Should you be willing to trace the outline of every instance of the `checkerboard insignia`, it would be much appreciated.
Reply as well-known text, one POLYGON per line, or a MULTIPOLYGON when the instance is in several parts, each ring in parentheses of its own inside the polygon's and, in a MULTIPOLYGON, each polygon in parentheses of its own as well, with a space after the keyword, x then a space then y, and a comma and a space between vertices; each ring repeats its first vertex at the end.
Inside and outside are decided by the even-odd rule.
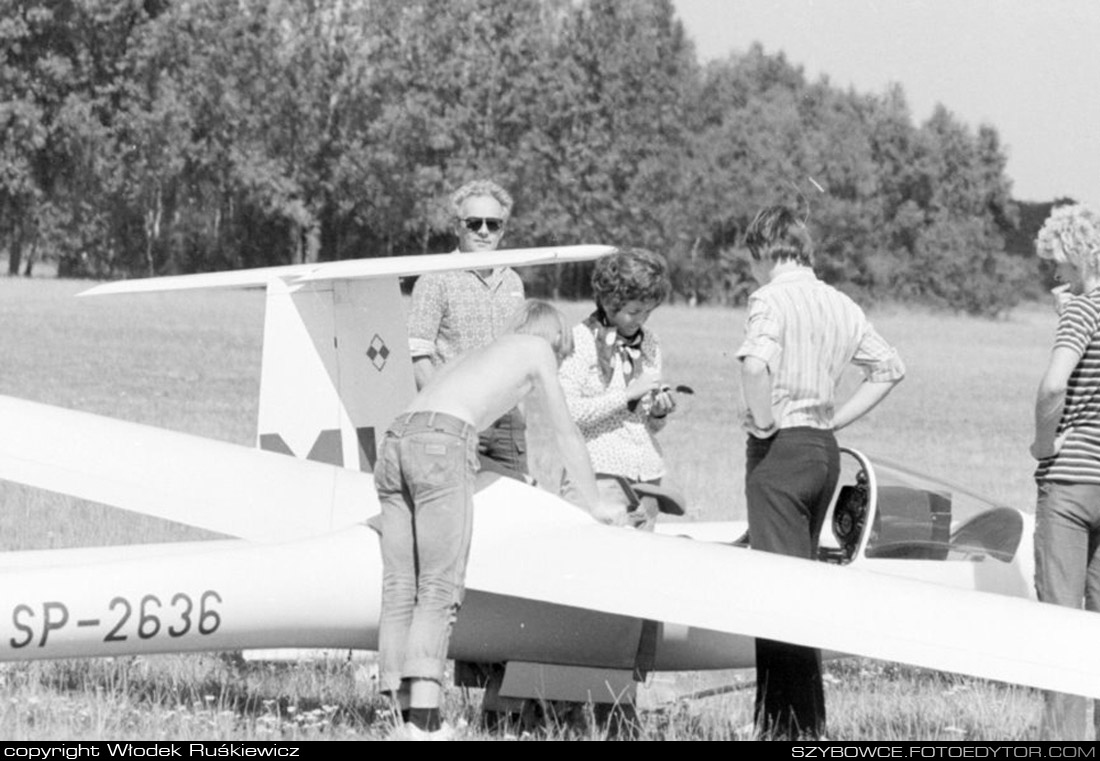
POLYGON ((385 365, 390 352, 384 340, 376 333, 372 339, 366 352, 367 357, 378 371, 382 371, 385 365))

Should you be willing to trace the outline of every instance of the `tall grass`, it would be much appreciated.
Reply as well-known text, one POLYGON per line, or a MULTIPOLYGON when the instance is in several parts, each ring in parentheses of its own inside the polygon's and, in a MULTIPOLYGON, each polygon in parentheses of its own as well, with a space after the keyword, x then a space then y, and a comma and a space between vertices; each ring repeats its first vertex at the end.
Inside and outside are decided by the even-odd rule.
MULTIPOLYGON (((190 293, 91 299, 75 298, 85 283, 0 279, 0 393, 250 445, 253 441, 259 386, 263 299, 259 292, 190 293)), ((0 737, 8 739, 377 738, 385 730, 384 709, 361 662, 327 661, 296 665, 247 664, 217 656, 169 656, 0 666, 0 737)), ((1029 509, 1033 499, 1029 445, 1032 397, 1050 345, 1055 320, 1048 310, 1032 306, 998 322, 908 310, 884 310, 871 315, 879 331, 898 348, 909 369, 906 381, 872 415, 842 433, 841 443, 956 481, 1006 504, 1029 509)), ((661 436, 671 484, 684 491, 695 519, 743 519, 743 438, 738 425, 739 375, 735 352, 742 339, 743 311, 663 306, 649 324, 661 336, 667 379, 694 387, 661 436)), ((1039 699, 1034 691, 860 660, 831 663, 827 685, 831 737, 838 739, 1017 739, 1033 737, 1039 699)), ((202 531, 0 483, 0 549, 37 548, 202 538, 202 531)), ((744 673, 657 675, 643 692, 642 737, 672 739, 733 739, 751 716, 751 689, 680 702, 673 696, 731 682, 752 682, 744 673)), ((479 695, 452 690, 446 708, 452 719, 474 723, 479 695)), ((567 314, 578 320, 591 309, 589 304, 563 304, 567 314)), ((553 737, 575 736, 561 725, 550 730, 553 737)), ((855 373, 844 382, 848 390, 859 380, 855 373)), ((599 739, 598 728, 579 735, 599 739)))

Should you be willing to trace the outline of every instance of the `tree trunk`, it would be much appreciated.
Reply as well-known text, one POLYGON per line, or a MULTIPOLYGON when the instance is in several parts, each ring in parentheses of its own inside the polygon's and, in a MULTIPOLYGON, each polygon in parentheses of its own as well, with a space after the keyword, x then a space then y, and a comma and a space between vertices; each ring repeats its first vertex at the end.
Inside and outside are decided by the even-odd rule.
POLYGON ((161 221, 163 213, 163 196, 159 184, 154 195, 152 208, 147 208, 145 214, 145 223, 146 245, 145 256, 147 273, 150 278, 156 275, 154 252, 155 243, 159 239, 161 228, 161 221))
POLYGON ((36 234, 30 248, 30 251, 26 258, 23 273, 23 277, 32 277, 33 267, 36 262, 40 239, 40 236, 36 234))
POLYGON ((18 276, 22 258, 23 236, 23 225, 16 223, 11 245, 9 250, 8 269, 9 276, 18 276))

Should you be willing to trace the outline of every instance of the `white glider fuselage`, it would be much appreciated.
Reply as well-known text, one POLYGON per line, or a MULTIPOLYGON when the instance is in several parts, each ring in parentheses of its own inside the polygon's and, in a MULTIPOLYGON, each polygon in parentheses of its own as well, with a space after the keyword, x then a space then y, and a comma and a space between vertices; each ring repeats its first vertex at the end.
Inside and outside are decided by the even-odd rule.
MULTIPOLYGON (((376 534, 362 524, 322 536, 287 543, 259 544, 237 540, 105 548, 45 553, 10 553, 3 572, 18 573, 19 583, 0 592, 0 660, 33 660, 76 657, 106 657, 157 653, 275 648, 377 649, 381 562, 376 534)), ((637 653, 640 619, 474 590, 469 590, 452 637, 450 657, 485 662, 519 661, 598 668, 633 669, 637 653)), ((655 647, 657 671, 734 668, 752 665, 751 638, 667 624, 655 647)))

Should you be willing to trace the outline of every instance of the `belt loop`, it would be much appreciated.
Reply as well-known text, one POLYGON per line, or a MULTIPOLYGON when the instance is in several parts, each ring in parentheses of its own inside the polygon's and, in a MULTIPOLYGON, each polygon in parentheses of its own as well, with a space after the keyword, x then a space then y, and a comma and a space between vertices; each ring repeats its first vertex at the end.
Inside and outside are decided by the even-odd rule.
POLYGON ((426 425, 429 428, 434 428, 434 424, 435 418, 437 413, 433 411, 429 413, 428 418, 426 425))

